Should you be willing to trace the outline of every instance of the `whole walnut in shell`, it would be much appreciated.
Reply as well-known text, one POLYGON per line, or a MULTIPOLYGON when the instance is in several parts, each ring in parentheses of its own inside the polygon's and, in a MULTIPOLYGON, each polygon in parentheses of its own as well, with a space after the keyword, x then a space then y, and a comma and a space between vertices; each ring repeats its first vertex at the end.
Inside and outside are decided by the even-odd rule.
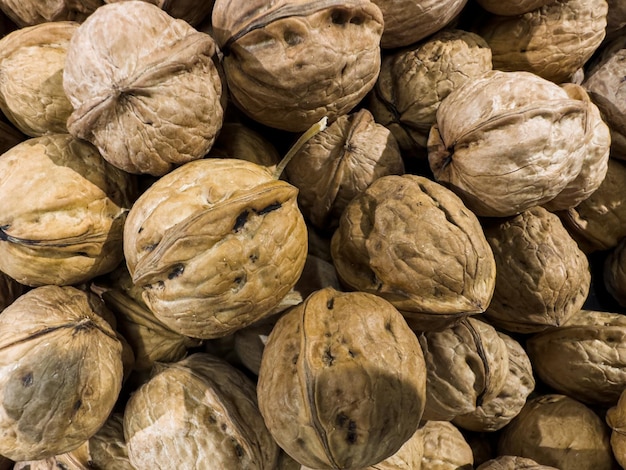
POLYGON ((269 3, 264 0, 216 0, 212 14, 214 37, 224 54, 223 65, 230 96, 237 107, 256 121, 271 127, 294 132, 304 131, 325 115, 331 121, 353 109, 373 87, 380 69, 380 42, 383 31, 383 16, 376 4, 368 0, 335 0, 328 2, 305 0, 281 0, 269 3))
POLYGON ((307 232, 305 223, 297 205, 297 188, 279 179, 267 168, 244 160, 210 158, 187 163, 159 179, 139 197, 129 212, 124 229, 124 250, 127 266, 134 284, 143 289, 142 298, 160 321, 180 334, 205 339, 224 336, 267 316, 296 283, 304 267, 307 253, 307 232))
POLYGON ((420 156, 425 160, 428 135, 431 127, 436 121, 436 112, 442 100, 453 90, 472 77, 479 76, 491 70, 491 52, 486 42, 478 34, 456 29, 446 29, 417 44, 383 56, 379 77, 369 97, 368 106, 377 122, 389 128, 405 154, 420 156))
POLYGON ((105 318, 111 315, 97 297, 73 287, 43 286, 25 293, 0 314, 0 453, 16 461, 44 459, 73 450, 96 433, 105 422, 118 398, 123 378, 122 346, 114 330, 105 318))
POLYGON ((608 6, 606 0, 553 0, 536 9, 522 15, 510 16, 488 15, 482 19, 475 31, 485 39, 492 51, 493 65, 495 69, 510 71, 526 71, 531 72, 556 83, 564 82, 589 60, 604 39, 606 32, 608 6))
POLYGON ((155 5, 139 0, 119 2, 102 6, 80 25, 70 41, 63 76, 63 87, 74 109, 66 125, 71 134, 94 144, 108 161, 127 172, 161 176, 180 164, 201 158, 208 152, 222 124, 223 116, 221 79, 214 62, 215 44, 211 36, 197 31, 184 21, 174 19, 155 5))
POLYGON ((467 81, 448 95, 437 109, 437 122, 431 129, 428 142, 428 159, 435 178, 439 182, 448 186, 460 196, 468 207, 479 216, 502 217, 516 214, 526 209, 550 202, 581 173, 589 141, 587 124, 590 118, 590 102, 571 95, 572 83, 567 90, 532 73, 492 71, 467 81))
POLYGON ((79 1, 71 0, 49 0, 45 1, 37 0, 0 0, 0 9, 15 23, 21 27, 29 26, 47 22, 52 22, 68 20, 81 22, 103 4, 103 0, 83 0, 79 1))
POLYGON ((0 108, 6 117, 24 134, 34 137, 49 133, 67 133, 66 122, 73 109, 64 92, 62 80, 68 44, 79 24, 71 21, 54 21, 18 29, 0 39, 0 108))
POLYGON ((401 176, 390 175, 379 178, 350 202, 341 217, 339 226, 332 238, 331 253, 340 281, 351 289, 370 292, 383 297, 396 306, 410 322, 412 328, 419 330, 441 328, 469 315, 483 312, 491 300, 495 282, 495 261, 476 216, 468 210, 457 196, 443 186, 424 177, 406 174, 401 176))
POLYGON ((496 281, 494 295, 484 315, 495 325, 508 331, 523 333, 538 332, 549 327, 562 325, 583 306, 590 290, 591 274, 588 260, 556 215, 537 205, 513 217, 496 219, 484 223, 484 232, 496 261, 496 281))
POLYGON ((509 372, 509 355, 507 344, 492 326, 480 320, 469 317, 455 325, 439 331, 424 332, 418 338, 426 361, 427 373, 426 404, 424 415, 424 420, 449 421, 457 416, 475 412, 479 406, 497 398, 506 384, 509 372))
POLYGON ((342 213, 349 202, 359 193, 367 188, 373 181, 382 176, 404 173, 404 164, 396 140, 387 128, 375 122, 371 113, 364 108, 356 112, 340 117, 327 128, 308 140, 290 161, 285 170, 287 180, 299 189, 298 200, 300 209, 309 222, 319 229, 330 231, 334 230, 342 213))
POLYGON ((123 227, 127 212, 135 197, 136 185, 134 177, 108 164, 91 144, 74 138, 68 134, 52 134, 25 140, 0 156, 0 200, 4 201, 0 208, 0 269, 20 283, 32 286, 77 284, 113 270, 123 259, 123 227))
POLYGON ((531 459, 522 457, 512 456, 500 456, 483 463, 475 469, 478 470, 559 470, 555 467, 540 464, 531 459))
POLYGON ((257 386, 259 408, 270 431, 279 445, 301 464, 316 469, 361 468, 373 465, 393 455, 417 430, 423 412, 426 382, 424 358, 417 339, 399 312, 385 300, 375 295, 361 292, 342 293, 332 288, 325 288, 313 293, 301 304, 291 309, 279 319, 270 335, 264 351, 257 386))
POLYGON ((472 470, 474 460, 471 448, 458 428, 448 421, 437 421, 431 420, 425 422, 420 428, 418 432, 421 436, 423 440, 424 450, 424 454, 422 458, 421 467, 415 467, 425 470, 472 470))
POLYGON ((130 462, 135 468, 150 469, 195 468, 198 463, 225 470, 274 470, 277 462, 279 449, 264 424, 258 409, 254 384, 241 372, 229 364, 206 353, 195 353, 180 361, 159 367, 152 378, 136 390, 127 402, 124 412, 124 430, 130 462))
POLYGON ((529 458, 543 465, 552 466, 561 470, 613 470, 615 467, 609 440, 609 429, 594 411, 578 401, 564 395, 556 394, 538 395, 528 401, 518 416, 502 430, 498 444, 498 455, 512 455, 529 458))
POLYGON ((554 390, 588 404, 610 406, 616 403, 626 386, 626 316, 615 313, 581 310, 558 328, 553 328, 532 336, 526 341, 527 351, 537 376, 554 390))
POLYGON ((618 401, 615 405, 608 409, 605 418, 606 422, 611 429, 611 433, 610 442, 612 450, 616 460, 622 468, 626 467, 626 391, 623 391, 620 396, 618 401))

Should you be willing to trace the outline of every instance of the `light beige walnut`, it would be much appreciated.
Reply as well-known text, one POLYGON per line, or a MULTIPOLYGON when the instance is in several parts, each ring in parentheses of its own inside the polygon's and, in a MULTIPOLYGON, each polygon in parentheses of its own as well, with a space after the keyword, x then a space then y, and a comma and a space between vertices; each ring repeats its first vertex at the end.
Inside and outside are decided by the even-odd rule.
POLYGON ((564 395, 556 394, 546 394, 537 396, 528 401, 518 416, 502 430, 498 444, 498 455, 512 455, 531 459, 542 465, 552 466, 561 470, 611 470, 615 468, 611 449, 609 428, 593 410, 578 401, 564 395))
POLYGON ((426 376, 424 358, 415 334, 410 330, 402 316, 390 303, 375 295, 361 292, 342 293, 332 288, 326 288, 317 291, 280 318, 269 336, 263 355, 257 386, 259 408, 269 429, 278 445, 303 465, 316 469, 361 468, 376 464, 396 453, 416 431, 422 416, 425 398, 426 376))
POLYGON ((506 217, 552 200, 580 174, 586 157, 588 136, 587 127, 590 110, 588 102, 571 97, 564 88, 529 72, 514 72, 492 71, 467 81, 448 95, 437 109, 437 122, 431 129, 428 142, 428 157, 435 179, 457 193, 471 210, 479 216, 506 217))
POLYGON ((34 137, 50 133, 67 133, 66 122, 73 109, 63 89, 63 73, 69 42, 80 23, 68 21, 54 21, 18 29, 4 36, 0 41, 0 108, 4 114, 20 131, 29 136, 34 137))
POLYGON ((616 404, 608 409, 605 416, 605 420, 611 430, 610 444, 616 460, 622 468, 626 467, 626 392, 622 392, 616 404))
POLYGON ((164 364, 159 368, 150 380, 138 388, 129 399, 125 408, 123 427, 130 461, 134 468, 149 469, 194 468, 200 462, 210 463, 211 467, 226 470, 238 470, 244 468, 252 470, 274 470, 277 463, 279 449, 264 424, 258 409, 254 384, 241 372, 229 364, 206 353, 195 353, 176 363, 164 364))
POLYGON ((485 39, 492 51, 493 65, 495 69, 510 71, 527 71, 559 84, 565 81, 590 59, 605 37, 607 21, 608 5, 605 0, 555 0, 546 3, 542 6, 525 14, 514 16, 505 16, 493 15, 484 17, 475 31, 485 39))
POLYGON ((44 459, 73 450, 95 434, 102 426, 113 409, 121 389, 123 375, 122 346, 112 326, 105 318, 111 315, 96 296, 73 287, 43 286, 27 292, 0 313, 0 454, 17 461, 44 459))
POLYGON ((103 0, 83 0, 79 1, 71 0, 50 0, 46 1, 34 0, 0 0, 0 9, 15 23, 20 27, 25 27, 47 22, 65 21, 66 20, 81 22, 103 4, 103 0))
POLYGON ((424 177, 406 174, 401 176, 384 176, 375 181, 349 203, 332 238, 331 253, 340 281, 351 289, 370 292, 383 297, 396 306, 410 322, 412 329, 425 330, 440 328, 458 321, 465 316, 484 312, 491 299, 495 283, 495 261, 476 216, 468 210, 457 196, 443 186, 424 177))
POLYGON ((71 134, 94 144, 108 161, 127 172, 160 176, 170 171, 178 165, 204 157, 213 143, 223 121, 222 83, 213 59, 216 51, 213 39, 207 34, 199 32, 182 20, 176 20, 155 5, 142 1, 123 1, 102 6, 86 19, 75 32, 69 44, 63 76, 63 88, 74 109, 66 124, 71 134))
POLYGON ((582 307, 589 293, 591 282, 591 273, 588 260, 556 215, 537 205, 513 217, 492 220, 484 223, 484 232, 496 260, 496 282, 494 294, 484 315, 494 324, 507 331, 522 333, 538 332, 550 327, 562 325, 582 307))
POLYGON ((19 282, 29 286, 78 284, 113 270, 123 259, 123 227, 126 215, 136 195, 136 183, 134 177, 112 166, 103 159, 95 147, 68 134, 52 134, 25 140, 0 156, 0 228, 0 269, 19 282))
MULTIPOLYGON (((210 17, 214 2, 213 0, 203 0, 199 1, 195 0, 142 0, 155 5, 167 12, 170 16, 184 20, 193 26, 197 26, 208 16, 210 17)), ((128 0, 104 0, 105 3, 114 3, 128 0)))
POLYGON ((216 0, 212 15, 213 32, 217 43, 224 54, 223 64, 230 96, 237 107, 256 121, 268 126, 293 132, 303 131, 326 115, 330 122, 352 110, 373 87, 380 69, 380 42, 383 31, 383 16, 376 4, 368 0, 332 0, 328 1, 296 0, 281 0, 269 3, 264 0, 216 0))
POLYGON ((437 421, 431 420, 425 422, 420 428, 418 432, 422 436, 424 447, 424 454, 422 458, 421 467, 415 467, 424 470, 472 470, 474 460, 471 448, 458 428, 448 421, 437 421))
POLYGON ((559 470, 555 467, 540 464, 531 459, 522 457, 512 456, 500 456, 483 463, 475 469, 478 470, 559 470))

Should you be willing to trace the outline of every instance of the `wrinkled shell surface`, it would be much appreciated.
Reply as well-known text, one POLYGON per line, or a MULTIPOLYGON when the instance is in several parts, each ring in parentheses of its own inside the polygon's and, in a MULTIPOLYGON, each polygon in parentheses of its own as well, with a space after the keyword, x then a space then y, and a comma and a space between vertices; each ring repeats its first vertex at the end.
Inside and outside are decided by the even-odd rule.
POLYGON ((528 72, 511 72, 493 71, 467 81, 448 95, 437 111, 437 122, 431 130, 428 143, 428 157, 435 179, 460 195, 468 207, 480 216, 506 217, 554 199, 581 171, 586 151, 588 104, 578 99, 572 99, 562 87, 528 72))
POLYGON ((34 137, 49 133, 67 133, 66 122, 73 109, 64 92, 62 81, 67 49, 70 39, 78 27, 78 23, 67 21, 55 21, 18 29, 3 37, 0 41, 0 107, 7 118, 20 130, 25 134, 34 137))
POLYGON ((458 324, 440 331, 426 332, 418 337, 426 360, 427 372, 426 406, 423 419, 449 421, 460 415, 475 412, 477 407, 496 399, 506 384, 509 371, 509 354, 507 345, 492 326, 482 321, 470 317, 465 319, 458 324))
POLYGON ((216 0, 212 15, 214 37, 225 55, 223 64, 230 94, 235 104, 253 119, 268 126, 294 132, 304 131, 325 116, 332 122, 338 117, 349 112, 373 87, 380 69, 380 41, 383 30, 383 17, 379 8, 368 0, 281 0, 269 3, 264 0, 216 0))
POLYGON ((492 253, 477 219, 450 190, 426 178, 414 175, 392 176, 380 177, 350 202, 342 215, 339 227, 333 236, 331 248, 334 262, 340 280, 352 289, 374 293, 387 299, 410 320, 412 328, 419 330, 440 328, 465 316, 483 312, 491 299, 495 282, 495 264, 492 253))
POLYGON ((498 331, 498 335, 506 344, 509 360, 508 364, 509 370, 504 385, 496 397, 483 403, 470 413, 454 417, 454 424, 464 429, 479 432, 491 432, 499 430, 511 421, 521 410, 525 404, 528 397, 534 390, 535 384, 531 362, 526 352, 520 343, 509 336, 498 331))
POLYGON ((318 469, 347 468, 361 468, 373 465, 393 455, 415 432, 422 416, 425 398, 426 377, 424 359, 417 339, 397 310, 382 298, 363 292, 343 293, 327 287, 310 295, 304 302, 281 317, 271 333, 263 355, 257 388, 260 410, 270 431, 278 444, 303 465, 318 469))
POLYGON ((29 26, 46 22, 51 22, 67 20, 74 21, 82 21, 99 7, 103 4, 102 0, 83 0, 79 1, 71 0, 49 0, 45 1, 35 0, 0 0, 0 9, 14 22, 21 27, 29 26))
POLYGON ((388 127, 396 138, 403 152, 424 154, 430 129, 436 121, 436 112, 442 100, 453 90, 472 77, 479 76, 491 70, 491 52, 483 38, 471 32, 454 29, 447 29, 415 45, 397 52, 385 54, 382 60, 380 73, 368 103, 369 108, 378 122, 388 127))
POLYGON ((331 230, 335 228, 342 213, 349 202, 378 178, 387 175, 404 173, 404 165, 396 140, 387 128, 375 122, 370 112, 364 108, 352 114, 341 116, 326 129, 310 139, 292 159, 285 169, 288 181, 299 189, 298 202, 303 214, 311 224, 321 230, 331 230))
POLYGON ((124 430, 130 462, 135 468, 154 469, 194 468, 198 462, 210 462, 212 467, 227 470, 238 470, 244 468, 252 470, 274 470, 278 457, 278 448, 264 424, 258 409, 254 385, 244 374, 229 364, 206 353, 195 353, 181 361, 166 365, 147 382, 136 390, 127 403, 124 413, 124 430))
POLYGON ((605 418, 606 423, 611 429, 611 435, 610 442, 613 453, 617 461, 623 469, 626 465, 626 392, 622 392, 618 401, 614 406, 608 409, 605 418))
POLYGON ((477 3, 483 8, 491 13, 498 15, 509 16, 521 15, 540 8, 552 2, 554 0, 477 0, 477 3))
POLYGON ((372 0, 381 9, 384 20, 384 29, 381 41, 382 48, 393 48, 405 46, 415 43, 440 30, 450 23, 461 11, 467 3, 467 0, 372 0))
POLYGON ((581 403, 564 395, 554 394, 545 394, 529 400, 518 416, 502 430, 498 445, 498 455, 513 455, 529 458, 541 464, 555 467, 561 470, 614 470, 613 459, 609 439, 609 429, 595 412, 581 403))
POLYGON ((140 196, 130 211, 125 225, 124 246, 126 262, 134 284, 143 289, 143 300, 159 319, 174 331, 196 338, 210 338, 224 336, 265 317, 295 285, 303 269, 307 253, 307 235, 305 222, 297 206, 297 189, 284 181, 276 180, 267 168, 243 160, 229 159, 204 159, 184 165, 162 177, 140 196))
POLYGON ((476 470, 559 470, 555 467, 549 466, 539 464, 533 460, 528 458, 513 456, 501 456, 490 460, 478 466, 476 470))
POLYGON ((16 461, 42 459, 73 450, 97 432, 109 416, 121 390, 123 370, 122 361, 122 346, 110 324, 104 318, 106 310, 96 297, 72 287, 44 286, 29 291, 0 313, 0 453, 16 461))
POLYGON ((626 385, 626 317, 620 314, 604 312, 590 312, 582 309, 559 328, 547 330, 531 337, 527 341, 527 350, 533 365, 533 369, 539 378, 555 390, 585 403, 609 406, 615 404, 626 385))
POLYGON ((64 89, 74 109, 67 124, 70 133, 93 143, 110 163, 130 173, 144 173, 159 176, 169 172, 177 165, 203 157, 209 150, 222 124, 223 112, 221 101, 222 84, 212 57, 215 52, 215 43, 209 35, 197 31, 184 21, 174 19, 154 5, 141 1, 125 1, 102 6, 77 29, 69 44, 63 78, 64 89), (118 32, 114 35, 110 35, 111 27, 118 32))
POLYGON ((0 270, 23 284, 34 286, 50 284, 59 285, 76 284, 113 270, 123 259, 122 237, 126 213, 132 202, 136 185, 133 178, 104 161, 95 147, 86 142, 75 139, 68 134, 51 134, 22 142, 0 156, 0 200, 4 201, 0 208, 0 270))
POLYGON ((427 421, 420 429, 424 443, 424 454, 422 461, 421 469, 428 470, 472 470, 474 460, 471 448, 460 431, 452 423, 445 421, 427 421))
POLYGON ((583 306, 590 289, 591 275, 588 259, 569 234, 557 216, 540 207, 536 207, 526 210, 517 216, 505 219, 498 219, 484 227, 484 232, 496 260, 496 283, 493 298, 485 313, 486 317, 496 325, 508 331, 523 333, 537 332, 552 326, 560 326, 583 306))
POLYGON ((606 0, 554 0, 539 8, 519 16, 503 16, 493 15, 482 22, 476 31, 486 40, 492 51, 493 65, 495 69, 510 71, 522 70, 531 72, 556 83, 564 82, 589 60, 604 38, 607 21, 608 6, 606 0))
MULTIPOLYGON (((210 14, 213 7, 214 1, 212 0, 204 0, 200 1, 196 0, 143 0, 147 2, 155 5, 167 12, 170 16, 184 20, 193 26, 197 26, 206 17, 210 14)), ((105 3, 115 3, 129 0, 104 0, 105 3)))

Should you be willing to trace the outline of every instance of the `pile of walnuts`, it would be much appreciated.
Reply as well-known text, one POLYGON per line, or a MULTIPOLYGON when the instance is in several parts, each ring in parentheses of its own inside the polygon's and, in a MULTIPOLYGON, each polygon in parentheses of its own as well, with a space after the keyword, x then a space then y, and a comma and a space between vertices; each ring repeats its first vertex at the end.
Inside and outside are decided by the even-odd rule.
POLYGON ((419 470, 611 470, 626 466, 626 89, 626 11, 621 0, 233 0, 197 1, 88 0, 0 0, 0 469, 419 470))

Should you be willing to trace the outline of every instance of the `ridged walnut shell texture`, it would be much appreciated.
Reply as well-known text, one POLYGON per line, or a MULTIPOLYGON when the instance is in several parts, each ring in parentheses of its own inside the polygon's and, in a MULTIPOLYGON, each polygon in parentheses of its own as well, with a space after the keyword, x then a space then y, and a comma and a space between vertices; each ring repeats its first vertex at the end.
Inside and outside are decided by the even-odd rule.
POLYGON ((626 386, 626 316, 615 313, 581 310, 560 327, 548 330, 530 337, 527 341, 527 350, 537 376, 556 391, 567 395, 584 403, 594 405, 611 406, 615 404, 626 386))
POLYGON ((316 469, 361 468, 373 465, 393 455, 417 430, 423 412, 426 382, 424 358, 417 339, 397 310, 382 298, 363 292, 342 293, 331 288, 325 288, 314 293, 279 319, 270 335, 263 354, 257 387, 260 410, 270 431, 279 445, 301 464, 316 469))
POLYGON ((513 456, 500 456, 485 462, 476 468, 476 470, 559 470, 555 467, 540 464, 533 460, 528 458, 513 456))
POLYGON ((5 116, 24 134, 34 137, 50 133, 67 133, 66 122, 73 109, 65 94, 62 81, 67 49, 72 36, 78 27, 79 23, 67 21, 55 21, 18 29, 3 37, 0 41, 0 107, 5 116))
POLYGON ((615 405, 608 409, 605 417, 605 421, 611 429, 611 435, 610 442, 613 453, 617 461, 622 468, 626 468, 626 392, 622 392, 618 401, 615 405))
POLYGON ((75 449, 97 432, 109 416, 121 390, 123 372, 122 357, 122 346, 110 324, 104 318, 109 314, 96 296, 71 287, 44 286, 29 291, 0 313, 0 453, 16 461, 43 459, 75 449))
POLYGON ((472 470, 474 459, 471 447, 467 442, 460 430, 451 423, 447 421, 437 421, 431 420, 425 422, 420 428, 418 432, 422 436, 424 449, 421 466, 415 468, 425 470, 472 470))
POLYGON ((339 218, 350 201, 373 182, 380 177, 392 174, 403 174, 405 169, 398 145, 395 138, 386 127, 376 123, 371 113, 364 108, 354 113, 340 117, 327 128, 310 139, 290 161, 285 170, 287 179, 290 183, 299 188, 298 200, 300 208, 307 220, 319 230, 332 232, 337 226, 339 218))
POLYGON ((492 71, 464 83, 445 98, 437 111, 437 123, 432 127, 428 142, 428 157, 435 179, 455 191, 470 209, 479 216, 502 217, 516 214, 531 207, 544 204, 555 198, 582 170, 588 141, 587 126, 589 107, 587 102, 571 98, 564 89, 549 81, 527 72, 512 72, 492 71))
POLYGON ((610 443, 609 429, 598 415, 592 409, 569 397, 558 394, 547 394, 537 396, 529 400, 518 416, 502 430, 498 444, 498 455, 512 455, 529 458, 541 464, 555 467, 561 470, 615 470, 610 443))
POLYGON ((70 41, 63 76, 64 90, 74 109, 67 123, 69 133, 94 144, 108 161, 127 172, 161 176, 180 164, 201 158, 208 152, 222 124, 223 114, 221 99, 223 91, 221 80, 214 62, 215 44, 210 35, 199 32, 182 20, 176 20, 154 5, 141 1, 125 1, 102 6, 80 25, 70 41))
POLYGON ((586 63, 600 45, 606 33, 608 6, 606 0, 554 0, 537 9, 519 16, 505 16, 491 15, 482 20, 480 25, 475 31, 485 39, 491 48, 494 68, 507 71, 527 71, 558 84, 564 82, 586 63))
POLYGON ((350 202, 342 215, 339 226, 332 238, 331 251, 339 279, 352 290, 365 291, 381 296, 396 306, 410 322, 412 328, 419 330, 441 328, 469 315, 484 312, 491 299, 495 283, 495 260, 476 216, 468 210, 457 196, 443 186, 423 177, 409 174, 401 176, 386 176, 379 178, 350 202))
POLYGON ((264 0, 216 0, 212 15, 214 36, 224 55, 223 64, 230 95, 237 106, 256 121, 271 127, 294 132, 304 131, 326 115, 331 122, 355 107, 373 86, 380 70, 380 42, 383 31, 383 17, 379 8, 368 0, 281 0, 269 3, 264 0))
POLYGON ((3 202, 0 208, 0 269, 22 284, 37 286, 49 284, 66 285, 81 283, 113 270, 123 259, 123 227, 127 212, 135 197, 136 185, 134 177, 108 164, 91 144, 74 138, 68 134, 51 134, 22 142, 0 156, 0 198, 3 202))
POLYGON ((537 206, 526 210, 515 217, 496 219, 484 223, 484 232, 496 260, 496 283, 493 297, 485 313, 486 317, 497 326, 508 331, 522 333, 532 333, 563 324, 582 307, 590 290, 591 274, 588 260, 555 214, 537 206))
POLYGON ((224 470, 274 470, 277 462, 279 449, 264 424, 258 409, 254 384, 241 372, 226 362, 205 353, 196 353, 178 362, 162 366, 149 381, 137 389, 128 401, 124 411, 124 430, 130 462, 135 468, 148 469, 195 468, 199 463, 224 470))
POLYGON ((442 29, 454 20, 467 4, 467 0, 372 0, 381 9, 384 21, 384 29, 381 41, 381 48, 396 48, 411 45, 442 29))
POLYGON ((130 211, 124 229, 124 249, 127 266, 134 283, 143 289, 143 299, 159 320, 178 333, 193 337, 206 339, 224 336, 267 316, 296 283, 303 269, 307 254, 307 227, 297 205, 297 188, 283 181, 276 180, 268 168, 243 160, 210 158, 187 163, 159 179, 137 199, 130 211))
POLYGON ((39 0, 0 0, 0 8, 14 23, 20 27, 30 26, 42 23, 68 20, 81 22, 103 4, 103 0, 83 0, 79 1, 71 0, 51 0, 43 2, 39 0))
POLYGON ((401 149, 407 155, 425 156, 428 136, 431 127, 436 121, 436 112, 442 100, 454 89, 472 77, 479 76, 491 70, 491 52, 486 42, 477 34, 456 29, 446 29, 414 45, 383 56, 379 77, 369 97, 368 106, 377 122, 389 128, 397 140, 401 149))

